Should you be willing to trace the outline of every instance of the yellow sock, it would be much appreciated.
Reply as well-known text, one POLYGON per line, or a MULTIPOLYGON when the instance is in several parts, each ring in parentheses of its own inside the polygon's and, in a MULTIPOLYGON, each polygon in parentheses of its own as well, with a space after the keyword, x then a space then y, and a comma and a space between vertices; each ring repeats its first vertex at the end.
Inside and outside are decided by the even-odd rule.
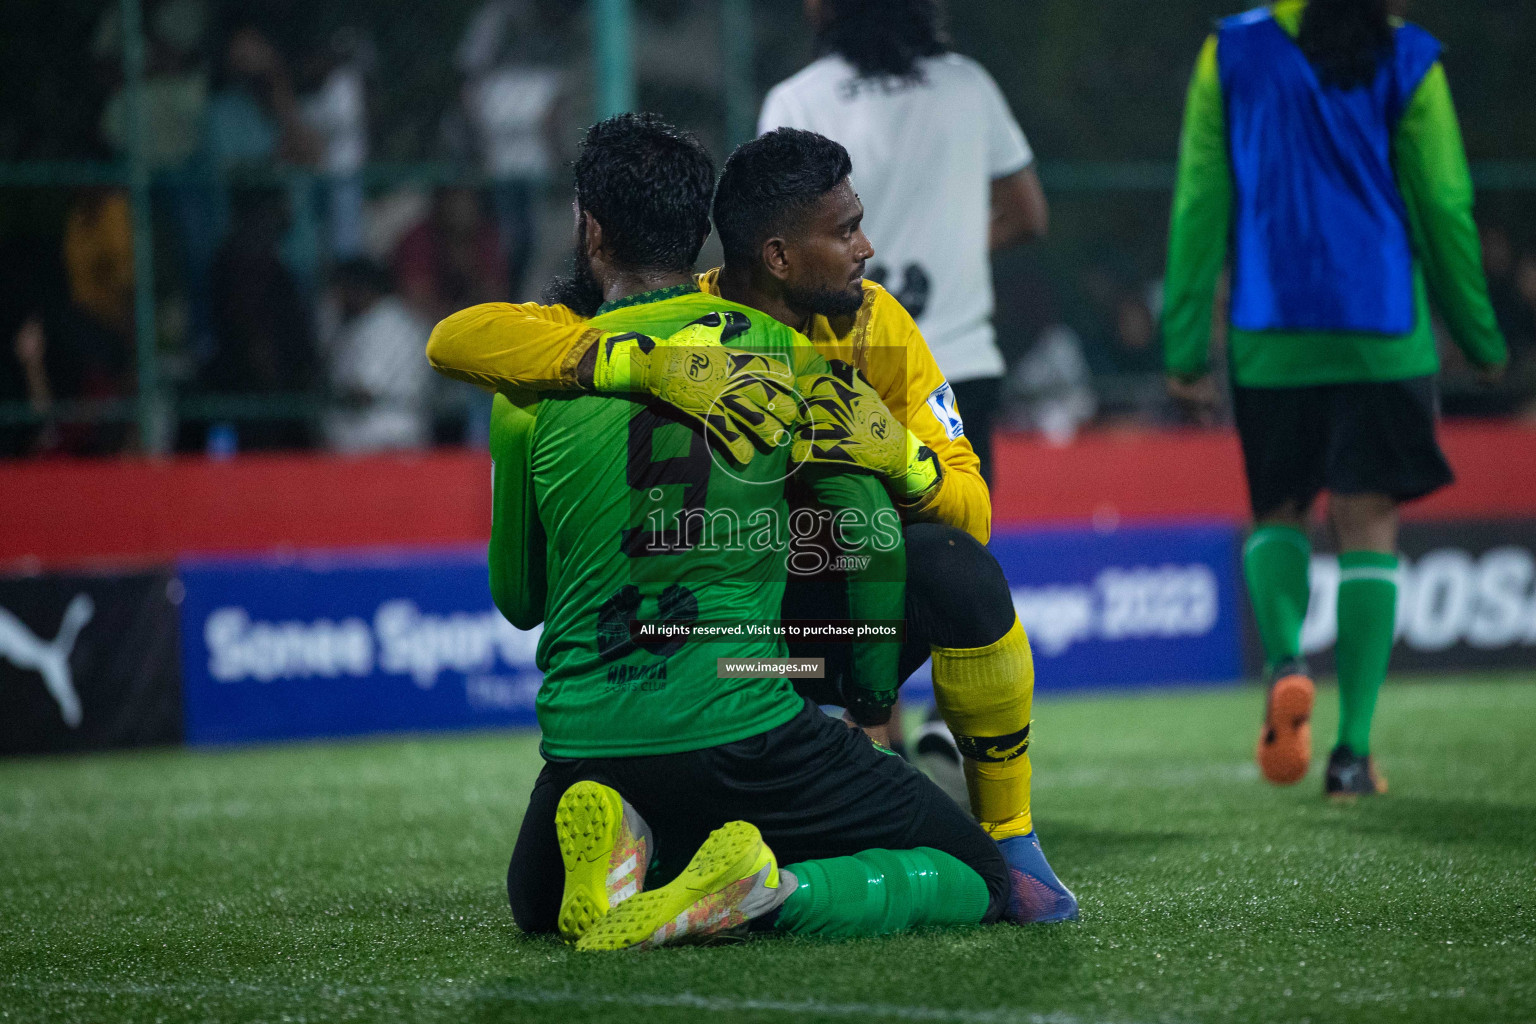
POLYGON ((932 674, 937 705, 962 754, 973 814, 989 834, 998 839, 1025 834, 1033 830, 1030 806, 1031 767, 1028 750, 1034 674, 1030 645, 1021 623, 1017 619, 1006 635, 988 647, 960 649, 932 648, 932 674))

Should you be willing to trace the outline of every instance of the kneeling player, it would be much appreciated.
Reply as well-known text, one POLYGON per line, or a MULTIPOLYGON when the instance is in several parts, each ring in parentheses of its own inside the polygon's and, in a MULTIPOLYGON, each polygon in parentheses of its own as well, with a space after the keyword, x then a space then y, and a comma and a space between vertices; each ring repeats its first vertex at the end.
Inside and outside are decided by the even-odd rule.
MULTIPOLYGON (((584 949, 609 949, 674 941, 751 920, 785 931, 837 935, 878 934, 918 924, 970 924, 998 920, 1009 901, 1009 873, 997 846, 921 773, 810 704, 782 677, 717 678, 717 659, 782 656, 783 644, 768 637, 712 646, 647 635, 640 623, 766 622, 778 619, 785 572, 783 548, 719 542, 686 511, 725 517, 745 508, 784 518, 789 449, 780 445, 738 467, 710 448, 699 425, 654 402, 651 391, 718 385, 792 420, 791 372, 812 373, 826 364, 801 338, 771 317, 699 291, 689 272, 707 233, 713 167, 701 146, 650 117, 626 115, 592 128, 577 163, 578 273, 604 297, 593 327, 605 332, 593 363, 594 380, 627 394, 551 395, 531 418, 500 396, 492 435, 498 478, 492 555, 499 602, 547 612, 538 660, 546 675, 537 700, 546 764, 537 781, 509 868, 508 894, 518 925, 529 932, 558 931, 584 949), (507 550, 547 552, 546 594, 509 588, 495 561, 507 550), (529 491, 506 487, 509 464, 526 458, 529 491), (689 343, 733 338, 736 350, 689 343), (546 544, 527 544, 539 524, 548 531, 546 544)), ((803 469, 828 483, 817 496, 874 518, 890 501, 871 476, 803 469)), ((888 556, 901 569, 900 547, 888 556)))
MULTIPOLYGON (((1009 865, 1011 897, 1007 917, 1021 923, 1075 918, 1078 905, 1041 854, 1030 811, 1029 731, 1034 675, 1028 640, 1015 616, 1002 571, 984 545, 990 529, 989 497, 948 387, 912 318, 888 292, 861 276, 872 249, 858 227, 862 209, 849 183, 850 163, 843 147, 814 133, 784 129, 743 145, 729 159, 715 199, 715 219, 725 247, 725 267, 698 277, 702 290, 765 312, 805 333, 822 355, 857 368, 869 381, 845 374, 840 387, 824 380, 820 416, 823 435, 835 430, 839 401, 856 417, 861 430, 834 444, 808 433, 799 455, 875 472, 884 482, 908 526, 907 646, 902 650, 897 679, 905 680, 931 653, 936 697, 946 722, 958 737, 975 816, 998 842, 1009 865), (893 428, 879 445, 868 426, 880 417, 893 428)), ((605 333, 570 306, 488 304, 458 313, 437 325, 427 353, 439 371, 486 386, 536 389, 544 393, 605 389, 594 370, 605 333)), ((713 406, 743 445, 747 437, 770 438, 782 421, 735 395, 713 406)), ((783 610, 784 618, 841 617, 845 598, 792 579, 783 610)), ((889 713, 882 707, 863 707, 844 670, 843 699, 863 726, 879 727, 889 713)))

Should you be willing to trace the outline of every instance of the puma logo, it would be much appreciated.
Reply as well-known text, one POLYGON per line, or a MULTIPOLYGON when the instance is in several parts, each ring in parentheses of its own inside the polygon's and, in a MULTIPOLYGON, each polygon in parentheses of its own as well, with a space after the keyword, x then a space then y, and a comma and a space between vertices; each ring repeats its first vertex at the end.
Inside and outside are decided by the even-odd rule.
POLYGON ((45 642, 37 636, 7 609, 0 607, 0 654, 19 668, 38 672, 50 694, 58 704, 64 722, 72 729, 78 727, 82 718, 81 704, 73 684, 69 661, 80 632, 94 615, 94 603, 89 594, 79 593, 71 600, 66 608, 57 634, 51 642, 45 642))

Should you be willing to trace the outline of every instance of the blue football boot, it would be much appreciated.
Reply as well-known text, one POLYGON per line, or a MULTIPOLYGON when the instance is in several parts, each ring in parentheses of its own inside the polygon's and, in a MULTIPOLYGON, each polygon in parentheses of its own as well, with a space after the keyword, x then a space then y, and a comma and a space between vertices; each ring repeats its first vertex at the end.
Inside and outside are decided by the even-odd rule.
POLYGON ((998 844, 1008 866, 1010 878, 1010 898, 1003 918, 1015 924, 1048 923, 1077 920, 1079 916, 1078 902, 1072 892, 1063 885, 1046 860, 1035 831, 1026 834, 999 840, 998 844))

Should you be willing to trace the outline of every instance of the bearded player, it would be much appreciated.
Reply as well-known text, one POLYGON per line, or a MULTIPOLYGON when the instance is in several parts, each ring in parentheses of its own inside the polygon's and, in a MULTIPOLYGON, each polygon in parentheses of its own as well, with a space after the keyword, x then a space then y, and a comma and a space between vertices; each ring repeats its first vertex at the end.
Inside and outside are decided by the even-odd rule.
MULTIPOLYGON (((1013 610, 1007 579, 984 544, 990 532, 990 500, 948 387, 912 318, 890 294, 862 276, 873 250, 860 229, 862 207, 850 184, 851 163, 843 147, 814 133, 785 128, 743 145, 729 159, 716 195, 713 214, 725 249, 725 266, 697 278, 702 290, 769 314, 806 335, 822 355, 857 370, 811 394, 811 419, 795 453, 803 458, 865 469, 883 481, 905 524, 907 641, 901 649, 898 678, 904 680, 931 655, 936 701, 960 746, 972 812, 1008 860, 1012 891, 1007 917, 1021 923, 1074 919, 1078 904, 1044 859, 1031 819, 1029 745, 1034 674, 1028 640, 1013 610), (863 429, 887 410, 901 428, 882 441, 863 429), (840 402, 859 415, 839 416, 840 402)), ((435 328, 427 352, 437 370, 485 387, 553 392, 602 390, 595 368, 606 332, 570 305, 488 304, 454 314, 435 328)), ((828 662, 828 676, 840 676, 850 714, 862 727, 880 730, 889 720, 889 708, 859 706, 855 667, 828 662)), ((766 441, 779 426, 775 417, 737 401, 731 423, 738 434, 766 441)), ((825 615, 826 591, 790 584, 783 612, 785 619, 825 615)))

